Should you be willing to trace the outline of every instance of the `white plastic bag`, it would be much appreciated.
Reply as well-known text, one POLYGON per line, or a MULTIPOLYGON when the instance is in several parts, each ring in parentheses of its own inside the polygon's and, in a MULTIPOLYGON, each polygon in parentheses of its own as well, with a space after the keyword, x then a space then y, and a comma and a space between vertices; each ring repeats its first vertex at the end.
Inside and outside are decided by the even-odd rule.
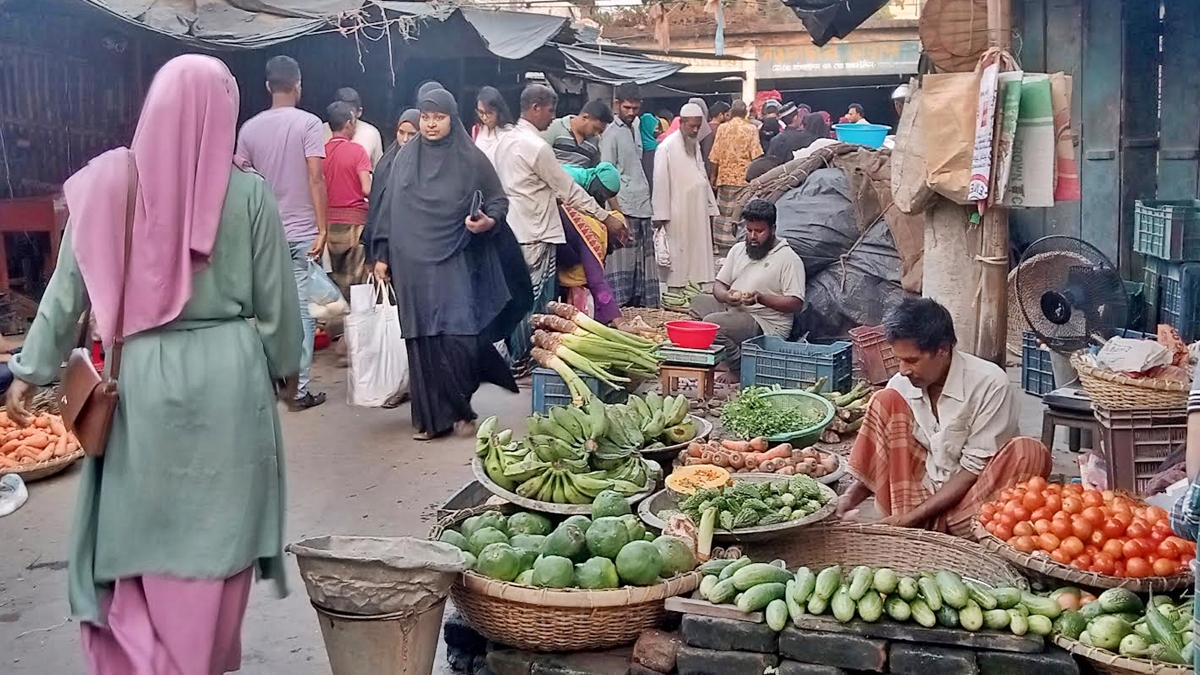
POLYGON ((349 364, 347 385, 349 405, 367 407, 381 407, 390 397, 408 391, 408 361, 394 296, 390 284, 372 277, 371 283, 351 286, 351 301, 350 312, 345 319, 345 336, 349 364))
POLYGON ((669 242, 665 227, 659 227, 654 230, 653 237, 653 243, 656 261, 659 266, 665 268, 670 268, 672 264, 669 242))
POLYGON ((349 310, 348 306, 336 284, 332 281, 318 262, 310 259, 308 271, 309 313, 312 318, 319 321, 327 321, 345 315, 349 310))

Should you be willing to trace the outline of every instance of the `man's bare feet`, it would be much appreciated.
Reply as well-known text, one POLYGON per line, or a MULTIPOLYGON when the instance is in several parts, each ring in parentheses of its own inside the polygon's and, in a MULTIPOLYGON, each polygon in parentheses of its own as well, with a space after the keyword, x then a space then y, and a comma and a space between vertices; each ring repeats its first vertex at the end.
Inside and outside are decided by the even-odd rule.
POLYGON ((715 375, 715 381, 720 384, 731 385, 738 384, 740 381, 740 373, 727 370, 718 370, 715 375))

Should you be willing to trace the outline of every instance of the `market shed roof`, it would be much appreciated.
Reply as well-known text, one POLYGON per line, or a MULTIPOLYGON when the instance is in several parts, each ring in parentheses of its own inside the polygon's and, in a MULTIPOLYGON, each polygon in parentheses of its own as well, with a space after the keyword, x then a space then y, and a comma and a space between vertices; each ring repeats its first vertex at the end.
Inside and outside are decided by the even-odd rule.
POLYGON ((888 4, 888 0, 781 0, 783 4, 791 9, 804 24, 814 45, 823 46, 833 38, 844 38, 884 6, 888 4))

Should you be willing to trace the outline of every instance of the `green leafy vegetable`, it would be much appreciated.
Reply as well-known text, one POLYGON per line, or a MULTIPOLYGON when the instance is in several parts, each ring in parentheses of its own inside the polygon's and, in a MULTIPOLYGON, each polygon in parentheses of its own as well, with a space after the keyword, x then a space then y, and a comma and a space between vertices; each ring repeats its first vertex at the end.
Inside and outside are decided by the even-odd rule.
POLYGON ((733 434, 746 438, 771 436, 782 433, 795 431, 809 427, 822 421, 823 414, 809 405, 788 405, 782 399, 764 396, 772 391, 764 387, 747 387, 726 402, 721 411, 721 418, 724 427, 733 434))

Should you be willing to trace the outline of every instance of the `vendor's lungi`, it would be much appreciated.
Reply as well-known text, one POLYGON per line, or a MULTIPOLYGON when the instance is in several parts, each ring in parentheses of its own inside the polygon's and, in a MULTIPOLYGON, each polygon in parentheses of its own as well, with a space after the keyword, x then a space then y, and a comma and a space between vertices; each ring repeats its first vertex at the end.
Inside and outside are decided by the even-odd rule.
MULTIPOLYGON (((915 418, 904 396, 896 390, 885 389, 875 393, 869 403, 865 418, 850 455, 848 471, 873 493, 880 512, 885 516, 909 513, 932 496, 924 484, 927 450, 917 442, 913 433, 915 418)), ((1048 477, 1052 468, 1052 454, 1039 440, 1017 436, 1004 445, 987 464, 975 483, 960 502, 933 522, 921 525, 928 529, 964 536, 970 533, 972 519, 984 503, 995 499, 998 493, 1034 476, 1048 477)))
POLYGON ((367 213, 366 209, 332 208, 327 209, 328 230, 327 245, 330 261, 331 277, 347 301, 349 300, 349 287, 362 282, 366 277, 364 265, 365 258, 363 245, 360 240, 366 221, 367 213))
POLYGON ((727 254, 734 244, 738 243, 738 227, 734 214, 738 206, 738 196, 743 188, 735 186, 719 186, 716 194, 718 214, 712 221, 712 237, 716 256, 723 256, 727 254))

